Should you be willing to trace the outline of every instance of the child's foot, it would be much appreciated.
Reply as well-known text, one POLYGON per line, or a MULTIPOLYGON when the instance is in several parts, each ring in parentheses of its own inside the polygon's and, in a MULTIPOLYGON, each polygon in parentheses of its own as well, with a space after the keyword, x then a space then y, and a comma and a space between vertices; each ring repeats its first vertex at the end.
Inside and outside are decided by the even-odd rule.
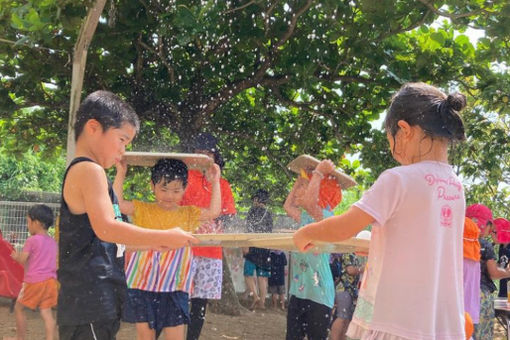
POLYGON ((255 309, 255 308, 259 302, 260 300, 261 299, 257 296, 254 296, 253 299, 253 301, 250 307, 251 310, 255 309))
POLYGON ((267 309, 265 308, 265 304, 264 300, 260 299, 259 300, 256 306, 257 309, 263 310, 267 309))

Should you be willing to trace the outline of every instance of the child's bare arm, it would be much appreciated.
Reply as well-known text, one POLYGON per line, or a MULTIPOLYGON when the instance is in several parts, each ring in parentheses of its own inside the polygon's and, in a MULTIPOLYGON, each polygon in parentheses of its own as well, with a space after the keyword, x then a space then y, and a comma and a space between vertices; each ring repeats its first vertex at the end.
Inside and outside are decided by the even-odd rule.
POLYGON ((355 206, 351 206, 348 211, 340 215, 327 218, 321 221, 309 224, 296 231, 293 237, 295 243, 299 250, 303 251, 313 246, 313 241, 321 241, 325 242, 340 241, 344 240, 355 235, 365 227, 374 222, 374 218, 362 210, 355 206))
POLYGON ((20 252, 14 251, 11 254, 11 258, 15 260, 17 262, 23 265, 27 262, 29 255, 29 253, 21 251, 20 252))
POLYGON ((210 203, 209 208, 201 210, 200 221, 210 221, 216 218, 220 215, 221 211, 221 193, 220 184, 221 170, 217 164, 213 164, 208 170, 207 176, 208 180, 212 185, 211 199, 210 203))
POLYGON ((319 196, 321 177, 315 173, 313 173, 311 178, 306 188, 305 193, 303 197, 302 204, 303 208, 307 211, 310 216, 314 218, 315 221, 319 221, 323 219, 323 215, 322 210, 318 203, 319 201, 319 196))
POLYGON ((289 194, 288 195, 284 204, 284 208, 288 216, 290 217, 298 223, 300 223, 301 215, 301 210, 297 204, 296 200, 296 196, 295 194, 298 187, 302 185, 300 178, 298 178, 294 184, 289 194))
POLYGON ((116 168, 117 172, 113 183, 113 187, 118 199, 120 211, 124 214, 131 216, 134 212, 134 204, 130 201, 124 200, 123 193, 123 184, 126 176, 127 170, 127 164, 125 160, 122 160, 116 164, 116 168))
POLYGON ((322 209, 319 205, 319 198, 320 186, 321 182, 324 177, 329 175, 334 169, 334 164, 329 160, 323 160, 317 165, 316 169, 312 172, 312 176, 309 182, 305 192, 303 203, 303 208, 313 217, 315 221, 319 221, 323 219, 323 214, 322 209))
POLYGON ((178 248, 200 242, 195 237, 179 228, 164 230, 155 230, 140 228, 134 225, 116 220, 111 201, 108 192, 108 185, 104 171, 99 165, 91 162, 83 162, 77 164, 70 169, 64 186, 63 195, 66 202, 70 210, 74 214, 82 214, 87 213, 92 227, 95 233, 101 240, 135 246, 163 247, 178 248))

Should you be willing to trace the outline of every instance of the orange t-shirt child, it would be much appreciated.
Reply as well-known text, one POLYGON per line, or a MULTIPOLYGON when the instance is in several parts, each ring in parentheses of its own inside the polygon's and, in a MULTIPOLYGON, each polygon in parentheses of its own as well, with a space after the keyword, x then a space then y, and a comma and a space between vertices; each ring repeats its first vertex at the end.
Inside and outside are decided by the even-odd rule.
MULTIPOLYGON (((222 263, 222 247, 193 247, 193 253, 194 257, 193 261, 194 265, 192 299, 221 299, 222 274, 223 270, 222 263)), ((202 208, 210 207, 211 194, 212 188, 210 182, 208 182, 204 174, 197 170, 188 170, 188 183, 181 205, 193 205, 202 208)), ((221 215, 235 215, 236 211, 233 197, 229 182, 222 178, 220 180, 221 206, 221 215)), ((217 219, 202 224, 198 233, 222 233, 222 228, 221 222, 217 219)))
MULTIPOLYGON (((203 208, 208 208, 210 204, 212 188, 211 183, 207 181, 205 175, 201 172, 197 170, 188 170, 188 183, 181 204, 182 206, 191 205, 203 208)), ((236 214, 236 210, 234 200, 229 182, 222 177, 220 180, 221 204, 221 215, 232 215, 236 214)), ((209 258, 222 259, 222 247, 193 247, 193 255, 209 258)), ((217 233, 222 231, 221 225, 217 221, 212 221, 203 224, 199 232, 206 233, 217 233)))

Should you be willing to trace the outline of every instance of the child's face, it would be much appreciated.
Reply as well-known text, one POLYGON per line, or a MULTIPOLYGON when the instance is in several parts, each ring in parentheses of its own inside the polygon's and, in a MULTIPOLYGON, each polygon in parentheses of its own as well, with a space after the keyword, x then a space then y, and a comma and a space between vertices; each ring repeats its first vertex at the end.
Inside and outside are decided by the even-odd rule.
POLYGON ((32 220, 28 215, 27 218, 27 225, 30 236, 36 234, 39 229, 41 228, 40 223, 36 220, 32 220))
POLYGON ((101 131, 98 133, 96 141, 97 151, 95 154, 97 158, 96 161, 105 168, 109 168, 120 161, 125 151, 126 146, 132 141, 136 133, 135 127, 128 123, 124 123, 118 128, 110 128, 105 131, 104 132, 100 126, 101 131))
POLYGON ((152 188, 155 195, 157 204, 164 209, 175 209, 179 206, 185 192, 185 188, 181 180, 174 180, 170 182, 166 182, 162 179, 156 184, 151 183, 152 188))

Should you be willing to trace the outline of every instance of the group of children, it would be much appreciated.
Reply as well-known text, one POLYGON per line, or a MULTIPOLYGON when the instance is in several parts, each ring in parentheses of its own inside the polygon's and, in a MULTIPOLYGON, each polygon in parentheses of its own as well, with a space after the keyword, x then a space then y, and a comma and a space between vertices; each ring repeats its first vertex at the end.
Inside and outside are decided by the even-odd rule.
MULTIPOLYGON (((448 147, 451 142, 465 140, 464 127, 458 112, 466 105, 465 97, 457 93, 448 96, 432 86, 421 83, 410 83, 403 86, 392 99, 384 124, 392 156, 401 164, 382 173, 370 189, 344 214, 333 216, 332 212, 341 199, 341 188, 331 176, 335 165, 329 160, 321 161, 313 172, 301 174, 294 184, 283 208, 301 227, 294 235, 295 244, 302 251, 310 249, 315 241, 340 241, 353 236, 371 224, 372 234, 368 259, 353 317, 346 334, 353 339, 446 339, 464 339, 463 252, 463 234, 465 202, 463 186, 448 162, 448 147)), ((60 283, 57 312, 60 339, 114 339, 122 318, 136 323, 137 339, 152 339, 160 332, 168 339, 184 338, 184 324, 189 323, 188 304, 192 266, 190 246, 199 242, 189 233, 198 229, 202 221, 213 221, 221 214, 220 171, 218 165, 211 166, 207 174, 210 196, 207 206, 181 206, 189 175, 185 165, 175 160, 163 160, 153 168, 151 183, 156 199, 154 203, 123 200, 122 184, 126 167, 121 161, 125 148, 138 132, 139 122, 134 110, 114 94, 99 90, 88 96, 79 107, 75 126, 76 154, 64 176, 59 231, 59 258, 58 279, 60 283), (118 165, 116 182, 111 184, 103 170, 118 165), (132 216, 133 224, 122 221, 122 213, 132 216), (123 244, 128 251, 124 270, 123 244), (121 305, 126 304, 123 316, 121 305)), ((335 296, 334 284, 327 254, 295 253, 290 264, 292 273, 287 322, 287 339, 326 339, 335 296)), ((52 290, 54 277, 43 281, 52 290)))
POLYGON ((473 338, 477 340, 486 339, 492 339, 494 334, 494 320, 495 316, 494 301, 494 295, 498 289, 493 280, 500 280, 499 296, 507 299, 507 282, 510 277, 510 268, 508 264, 508 246, 510 242, 510 222, 503 218, 493 219, 492 212, 487 206, 480 204, 472 204, 466 210, 463 245, 464 267, 464 296, 465 310, 470 316, 474 325, 474 331, 473 338), (499 248, 499 257, 496 253, 495 247, 499 248))

